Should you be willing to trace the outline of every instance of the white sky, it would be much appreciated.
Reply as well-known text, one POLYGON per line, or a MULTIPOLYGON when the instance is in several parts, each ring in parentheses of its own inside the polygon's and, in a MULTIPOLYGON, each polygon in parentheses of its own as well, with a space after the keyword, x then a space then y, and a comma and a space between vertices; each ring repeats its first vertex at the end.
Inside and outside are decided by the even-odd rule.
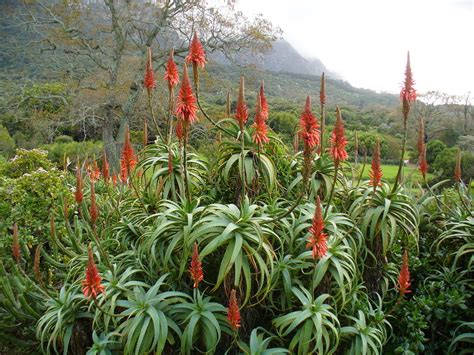
POLYGON ((473 0, 238 0, 237 7, 249 16, 261 13, 275 24, 282 28, 284 37, 305 57, 317 57, 331 70, 341 75, 354 86, 381 91, 398 92, 403 78, 407 50, 410 51, 412 67, 417 90, 423 92, 430 90, 439 90, 454 94, 474 93, 474 19, 473 0))

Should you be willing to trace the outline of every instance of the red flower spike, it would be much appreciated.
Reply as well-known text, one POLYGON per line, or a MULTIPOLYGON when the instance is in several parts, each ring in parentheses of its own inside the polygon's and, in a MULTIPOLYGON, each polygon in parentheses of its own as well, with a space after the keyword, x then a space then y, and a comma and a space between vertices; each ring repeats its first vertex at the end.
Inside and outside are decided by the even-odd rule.
POLYGON ((303 112, 300 118, 300 135, 304 142, 311 148, 312 148, 319 144, 319 137, 320 135, 319 128, 316 117, 313 114, 311 110, 311 100, 308 94, 306 101, 305 107, 303 112))
POLYGON ((99 212, 96 201, 95 189, 95 185, 94 181, 91 181, 90 197, 91 203, 89 211, 90 212, 91 222, 94 227, 95 227, 97 219, 99 215, 99 212))
POLYGON ((320 93, 320 103, 321 105, 325 105, 326 101, 325 81, 325 73, 323 72, 321 76, 320 93))
POLYGON ((253 137, 254 142, 260 146, 265 143, 269 143, 269 139, 267 135, 268 131, 263 114, 262 109, 262 105, 260 93, 257 93, 256 113, 255 122, 253 126, 255 130, 253 137))
POLYGON ((18 225, 15 223, 13 226, 13 231, 12 250, 12 255, 18 265, 19 261, 20 263, 20 255, 21 257, 20 251, 20 247, 18 231, 18 225))
POLYGON ((410 275, 408 261, 408 254, 407 250, 405 250, 403 255, 403 259, 401 268, 400 273, 398 279, 398 288, 400 296, 403 297, 406 293, 410 293, 411 291, 409 290, 410 284, 411 286, 410 279, 410 275))
POLYGON ((236 295, 236 291, 234 288, 231 292, 229 300, 229 304, 228 308, 227 317, 229 323, 235 332, 241 326, 240 323, 240 318, 241 320, 240 314, 239 307, 236 295))
POLYGON ((197 289, 199 282, 203 281, 203 277, 204 277, 203 273, 202 264, 199 258, 198 246, 197 242, 195 242, 193 248, 193 252, 191 262, 189 269, 189 273, 191 274, 191 277, 194 282, 193 287, 197 289))
POLYGON ((81 204, 83 199, 83 194, 82 190, 83 186, 82 174, 79 162, 78 163, 76 169, 76 188, 74 196, 75 196, 75 201, 78 203, 76 204, 81 204))
POLYGON ((166 71, 164 77, 168 84, 168 88, 170 92, 171 92, 174 87, 179 83, 179 74, 177 66, 175 62, 174 61, 174 49, 171 49, 168 61, 166 65, 166 71))
POLYGON ((328 249, 327 244, 327 234, 323 232, 324 228, 324 223, 321 204, 319 195, 317 197, 315 214, 313 218, 312 226, 308 229, 311 234, 306 245, 306 249, 312 248, 312 255, 313 259, 323 258, 326 254, 328 249))
POLYGON ((176 115, 183 120, 186 124, 190 124, 197 120, 196 111, 197 109, 196 104, 196 100, 193 94, 193 91, 189 80, 187 66, 188 65, 184 64, 183 71, 183 77, 179 91, 177 104, 176 111, 176 115))
POLYGON ((426 160, 426 147, 424 144, 423 149, 423 150, 419 157, 419 168, 422 175, 425 180, 428 169, 428 164, 426 160))
POLYGON ((330 139, 331 146, 330 151, 331 156, 332 156, 336 166, 342 161, 346 160, 348 157, 348 155, 345 148, 348 142, 345 137, 343 120, 341 114, 340 110, 337 106, 336 111, 336 119, 335 126, 330 139))
POLYGON ((262 80, 259 93, 260 93, 261 111, 262 116, 265 122, 268 119, 269 115, 269 108, 268 104, 264 91, 264 84, 263 80, 262 80))
POLYGON ((105 295, 105 291, 104 287, 101 283, 102 279, 98 272, 94 259, 92 251, 90 245, 88 248, 88 262, 85 274, 85 278, 82 282, 82 291, 85 297, 92 299, 96 299, 96 298, 100 292, 105 295))
POLYGON ((102 175, 105 181, 108 182, 110 178, 110 174, 109 165, 106 154, 105 150, 103 151, 102 162, 102 175))
POLYGON ((186 59, 186 63, 190 64, 191 63, 196 66, 200 66, 203 69, 206 63, 205 52, 203 47, 197 35, 197 32, 195 31, 190 45, 188 57, 187 55, 186 59))
POLYGON ((461 150, 458 149, 456 159, 456 161, 454 173, 454 178, 455 182, 461 182, 462 180, 461 161, 461 150))
POLYGON ((243 76, 240 78, 239 91, 236 109, 235 118, 239 124, 240 129, 243 130, 243 128, 248 119, 248 109, 245 100, 244 90, 245 90, 244 78, 243 76))
POLYGON ((374 187, 374 192, 377 186, 381 186, 381 179, 383 175, 381 168, 380 157, 380 142, 378 138, 377 139, 376 144, 373 152, 371 169, 369 172, 370 181, 369 185, 374 187))
POLYGON ((116 173, 114 173, 112 178, 113 186, 116 187, 117 183, 117 177, 116 173))
POLYGON ((121 158, 121 176, 120 176, 123 183, 127 181, 128 177, 135 167, 137 163, 137 159, 133 148, 131 144, 130 137, 129 127, 127 126, 125 130, 124 144, 123 146, 121 158))
POLYGON ((156 85, 154 77, 153 66, 152 56, 152 52, 150 47, 147 47, 147 57, 145 73, 144 80, 144 85, 149 93, 154 89, 156 85))

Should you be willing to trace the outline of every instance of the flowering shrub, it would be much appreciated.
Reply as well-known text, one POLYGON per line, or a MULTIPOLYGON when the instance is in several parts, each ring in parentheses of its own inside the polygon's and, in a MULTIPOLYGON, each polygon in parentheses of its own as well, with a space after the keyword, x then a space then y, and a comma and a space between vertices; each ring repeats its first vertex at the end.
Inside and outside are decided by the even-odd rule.
MULTIPOLYGON (((472 320, 472 250, 474 226, 472 201, 460 177, 460 159, 455 170, 456 182, 447 199, 437 192, 441 186, 412 187, 404 182, 402 161, 406 144, 406 124, 416 93, 408 59, 401 99, 405 131, 397 180, 391 186, 385 181, 380 167, 381 147, 376 136, 369 179, 363 179, 360 164, 347 162, 350 152, 341 111, 337 108, 334 129, 325 129, 325 101, 330 94, 322 77, 318 118, 308 95, 291 153, 267 124, 273 114, 262 84, 255 98, 255 117, 250 117, 245 94, 245 80, 241 77, 234 115, 230 111, 230 99, 226 104, 227 118, 218 121, 202 108, 199 95, 199 73, 206 65, 205 51, 195 32, 182 72, 180 87, 175 99, 174 89, 180 79, 171 53, 165 78, 170 99, 167 119, 153 144, 144 139, 144 150, 131 143, 129 129, 125 131, 120 166, 110 166, 105 153, 94 161, 78 161, 69 166, 71 171, 58 172, 41 151, 22 152, 4 167, 5 174, 0 183, 0 213, 4 214, 0 280, 0 349, 16 347, 28 352, 40 349, 46 353, 113 353, 136 354, 161 353, 319 353, 375 354, 385 352, 417 352, 467 349, 464 340, 472 320), (196 121, 206 120, 214 127, 217 143, 208 161, 194 151, 188 139, 196 121), (194 75, 190 79, 186 64, 192 65, 194 75)), ((151 52, 148 48, 144 80, 152 120, 156 120, 151 103, 156 87, 151 52)), ((422 161, 427 150, 422 145, 419 153, 422 161)))

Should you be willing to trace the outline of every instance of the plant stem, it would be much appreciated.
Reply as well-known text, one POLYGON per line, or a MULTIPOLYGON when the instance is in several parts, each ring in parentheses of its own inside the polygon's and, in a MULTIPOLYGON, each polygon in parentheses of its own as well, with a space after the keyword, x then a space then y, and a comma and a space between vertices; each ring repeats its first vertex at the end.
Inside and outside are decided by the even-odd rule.
POLYGON ((241 137, 240 136, 241 142, 241 192, 241 202, 244 200, 246 192, 245 170, 244 159, 245 161, 245 146, 244 129, 242 124, 240 133, 241 137))
POLYGON ((335 166, 334 177, 330 193, 327 206, 325 210, 324 217, 325 219, 327 215, 330 205, 331 204, 335 188, 335 186, 337 182, 337 178, 339 163, 340 162, 336 161, 335 166))
POLYGON ((190 191, 188 182, 187 163, 187 150, 188 130, 188 124, 185 120, 183 123, 184 129, 184 133, 183 142, 184 140, 183 147, 183 169, 184 177, 185 191, 185 195, 189 202, 191 199, 190 191))
POLYGON ((148 92, 148 104, 152 119, 158 134, 161 140, 164 142, 164 138, 163 137, 160 129, 158 125, 155 117, 153 108, 152 103, 152 96, 151 92, 148 92))
POLYGON ((407 135, 407 114, 404 118, 404 135, 403 139, 401 155, 400 159, 399 166, 394 184, 392 191, 392 193, 394 193, 398 187, 399 183, 400 183, 401 173, 403 168, 403 164, 406 147, 407 135))

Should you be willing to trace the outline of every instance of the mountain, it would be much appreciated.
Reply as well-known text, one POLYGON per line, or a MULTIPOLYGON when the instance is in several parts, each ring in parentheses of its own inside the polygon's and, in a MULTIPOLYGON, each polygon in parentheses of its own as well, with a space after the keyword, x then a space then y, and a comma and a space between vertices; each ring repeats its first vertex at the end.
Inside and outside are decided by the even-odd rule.
MULTIPOLYGON (((254 97, 262 79, 264 80, 266 95, 271 99, 297 106, 302 106, 307 95, 311 96, 315 102, 319 101, 320 75, 302 74, 291 73, 286 71, 274 71, 261 69, 257 67, 222 64, 210 62, 203 76, 202 88, 206 96, 212 101, 216 100, 216 103, 224 98, 227 92, 236 97, 240 75, 244 76, 246 81, 246 96, 254 97)), ((392 108, 399 106, 399 96, 387 93, 378 93, 372 90, 356 88, 349 83, 345 81, 328 77, 326 81, 327 101, 328 107, 343 106, 351 107, 358 110, 364 110, 376 107, 392 108)))
MULTIPOLYGON (((342 78, 336 73, 330 72, 322 62, 318 59, 308 59, 304 57, 288 42, 284 40, 280 40, 275 42, 270 50, 264 53, 239 53, 238 57, 232 59, 234 62, 242 66, 253 66, 257 68, 277 72, 285 72, 290 73, 320 76, 324 71, 328 77, 336 79, 342 78)), ((222 54, 214 54, 209 57, 220 64, 228 65, 232 62, 222 54)))

